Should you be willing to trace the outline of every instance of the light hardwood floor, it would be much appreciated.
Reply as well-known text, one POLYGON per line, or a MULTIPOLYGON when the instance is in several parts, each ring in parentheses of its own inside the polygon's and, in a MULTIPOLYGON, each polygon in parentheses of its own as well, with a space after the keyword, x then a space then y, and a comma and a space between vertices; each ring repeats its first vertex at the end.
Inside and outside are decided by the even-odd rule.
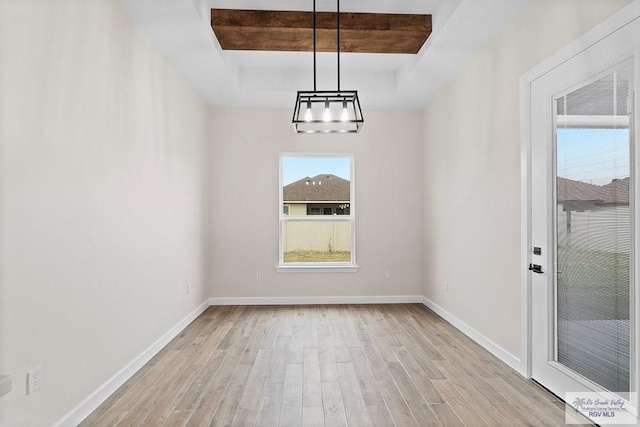
POLYGON ((210 307, 88 417, 80 426, 278 426, 506 426, 519 425, 552 426, 565 425, 565 410, 562 402, 533 382, 525 379, 434 313, 419 304, 392 305, 268 306, 240 306, 210 307))

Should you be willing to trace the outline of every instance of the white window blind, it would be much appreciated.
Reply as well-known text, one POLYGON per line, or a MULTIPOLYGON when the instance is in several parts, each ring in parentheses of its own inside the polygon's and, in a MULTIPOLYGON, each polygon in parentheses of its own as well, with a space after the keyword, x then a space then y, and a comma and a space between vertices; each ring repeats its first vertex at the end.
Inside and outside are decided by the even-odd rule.
POLYGON ((556 360, 581 375, 609 390, 619 392, 629 391, 630 341, 631 209, 629 194, 631 173, 628 99, 631 91, 631 64, 627 63, 608 72, 589 84, 555 98, 556 140, 556 239, 557 245, 556 296, 556 360))

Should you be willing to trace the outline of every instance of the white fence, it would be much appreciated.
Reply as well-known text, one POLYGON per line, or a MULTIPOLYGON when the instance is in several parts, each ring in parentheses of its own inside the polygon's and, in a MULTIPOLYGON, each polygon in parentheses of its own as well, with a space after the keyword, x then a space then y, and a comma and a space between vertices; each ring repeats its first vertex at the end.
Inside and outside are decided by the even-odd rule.
POLYGON ((612 253, 629 253, 630 247, 631 226, 629 206, 620 205, 604 207, 596 210, 574 211, 570 213, 570 223, 567 224, 569 217, 568 212, 563 212, 562 204, 558 204, 558 220, 557 229, 559 246, 578 250, 597 251, 612 253))
POLYGON ((282 223, 284 252, 303 251, 350 251, 351 247, 351 223, 348 221, 286 221, 282 223))

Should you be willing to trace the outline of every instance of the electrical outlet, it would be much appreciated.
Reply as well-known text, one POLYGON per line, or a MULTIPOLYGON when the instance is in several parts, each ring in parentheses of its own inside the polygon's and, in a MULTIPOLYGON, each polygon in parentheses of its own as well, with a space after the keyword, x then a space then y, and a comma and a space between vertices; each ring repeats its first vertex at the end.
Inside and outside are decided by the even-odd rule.
POLYGON ((41 367, 39 367, 27 372, 27 379, 26 377, 27 383, 27 396, 33 393, 41 387, 41 367))
POLYGON ((390 272, 389 270, 385 270, 385 279, 390 279, 390 272))
POLYGON ((187 284, 186 289, 186 294, 190 294, 190 286, 191 285, 187 284))
POLYGON ((449 288, 448 281, 445 281, 444 284, 444 291, 447 292, 448 292, 449 288))
POLYGON ((261 281, 262 277, 261 272, 259 271, 257 271, 255 275, 256 279, 256 281, 261 281))

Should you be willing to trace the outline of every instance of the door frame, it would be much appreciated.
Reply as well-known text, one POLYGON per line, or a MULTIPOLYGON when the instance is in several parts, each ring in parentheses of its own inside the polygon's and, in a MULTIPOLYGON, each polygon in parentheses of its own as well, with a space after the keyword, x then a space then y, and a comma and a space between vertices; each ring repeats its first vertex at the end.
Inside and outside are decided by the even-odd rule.
MULTIPOLYGON (((520 116, 521 180, 521 320, 521 353, 520 373, 530 379, 532 375, 532 308, 531 273, 527 268, 532 261, 532 238, 530 220, 532 203, 531 196, 531 151, 532 147, 531 134, 531 92, 533 82, 549 72, 628 24, 640 18, 640 0, 636 0, 629 4, 565 47, 531 69, 520 77, 520 116)), ((635 120, 638 124, 640 111, 640 96, 636 95, 634 101, 635 120)), ((640 315, 640 295, 635 295, 635 310, 636 316, 640 315)), ((635 354, 640 354, 640 342, 633 340, 635 354)), ((635 62, 636 70, 640 70, 640 55, 636 55, 635 62)), ((640 202, 639 191, 636 187, 636 203, 640 202)), ((640 407, 640 397, 635 403, 636 407, 640 407)), ((636 126, 636 139, 640 136, 636 126)), ((638 230, 635 230, 635 238, 638 239, 638 230)), ((631 375, 639 376, 638 371, 631 375)), ((640 153, 636 153, 638 159, 640 153)))

